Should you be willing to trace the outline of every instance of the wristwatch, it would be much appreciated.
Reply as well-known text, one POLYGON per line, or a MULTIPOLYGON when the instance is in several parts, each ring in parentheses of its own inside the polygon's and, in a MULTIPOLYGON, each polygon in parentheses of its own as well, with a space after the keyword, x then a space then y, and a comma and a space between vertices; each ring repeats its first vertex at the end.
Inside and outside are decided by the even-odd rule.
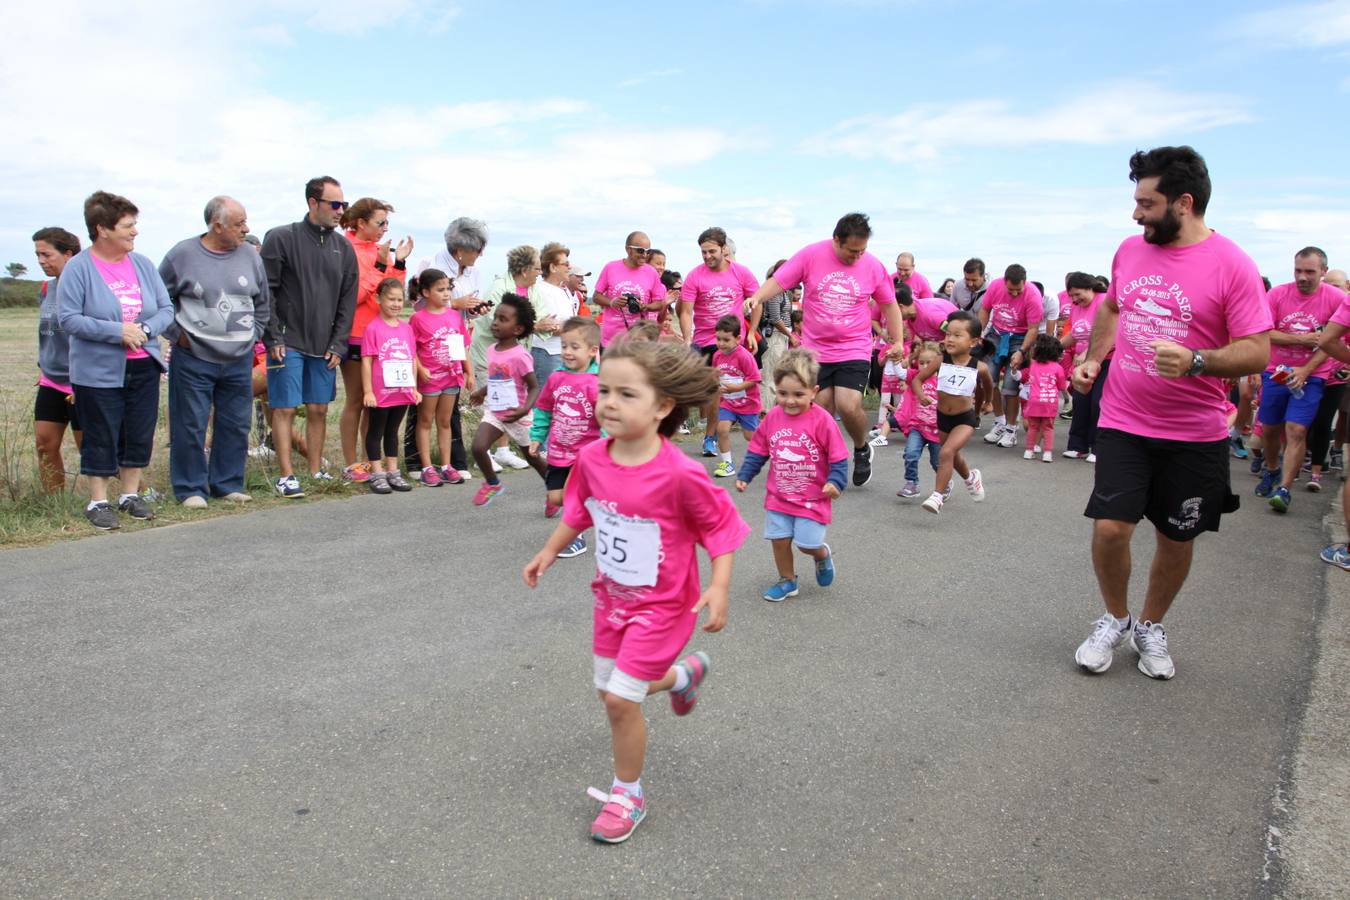
POLYGON ((1190 376, 1197 376, 1203 372, 1205 365, 1205 359, 1202 353, 1198 350, 1193 350, 1192 357, 1192 363, 1186 374, 1190 376))
POLYGON ((151 330, 147 324, 143 323, 138 323, 140 328, 147 339, 151 338, 151 330))

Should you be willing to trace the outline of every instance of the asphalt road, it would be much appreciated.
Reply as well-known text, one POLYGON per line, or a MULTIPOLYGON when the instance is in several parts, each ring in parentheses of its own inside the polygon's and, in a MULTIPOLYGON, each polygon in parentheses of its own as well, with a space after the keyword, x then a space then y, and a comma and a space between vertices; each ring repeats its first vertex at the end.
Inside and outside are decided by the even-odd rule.
MULTIPOLYGON (((974 505, 960 488, 938 518, 893 495, 901 481, 898 446, 879 451, 873 484, 844 494, 830 532, 839 572, 836 584, 774 606, 758 598, 775 574, 762 526, 762 480, 737 502, 756 532, 737 557, 728 629, 693 641, 712 655, 714 669, 695 714, 676 720, 663 697, 649 704, 648 818, 625 846, 595 846, 586 834, 597 807, 584 791, 611 778, 607 725, 589 683, 590 555, 558 563, 534 593, 518 574, 553 526, 542 518, 542 487, 533 473, 512 473, 506 493, 485 510, 471 507, 469 486, 313 503, 0 555, 0 894, 7 896, 759 896, 1249 896, 1283 891, 1287 865, 1267 847, 1309 688, 1325 567, 1316 558, 1329 497, 1300 494, 1283 518, 1249 495, 1255 480, 1234 464, 1245 507, 1199 543, 1190 580, 1167 622, 1178 676, 1166 684, 1146 679, 1123 650, 1108 674, 1090 678, 1073 667, 1072 652, 1101 611, 1088 559, 1090 465, 1060 459, 1050 466, 980 444, 972 456, 985 473, 988 501, 974 505)), ((1134 582, 1141 596, 1152 538, 1139 533, 1134 582)))

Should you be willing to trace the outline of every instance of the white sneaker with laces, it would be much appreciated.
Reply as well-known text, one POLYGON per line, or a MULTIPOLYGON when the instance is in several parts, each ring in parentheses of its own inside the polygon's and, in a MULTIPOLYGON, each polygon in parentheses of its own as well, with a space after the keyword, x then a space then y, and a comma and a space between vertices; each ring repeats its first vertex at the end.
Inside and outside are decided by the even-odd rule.
POLYGON ((1015 446, 1018 442, 1018 426, 1007 426, 1003 435, 998 441, 997 445, 1002 448, 1010 448, 1015 446))
POLYGON ((1024 452, 1023 457, 1024 459, 1029 460, 1033 459, 1035 455, 1035 451, 1032 449, 1028 449, 1024 452))
POLYGON ((966 486, 972 498, 976 502, 984 501, 986 493, 983 485, 981 473, 979 469, 971 469, 969 477, 965 481, 966 486))
POLYGON ((1160 623, 1139 622, 1130 631, 1130 645, 1139 654, 1138 669, 1149 677, 1161 680, 1171 679, 1175 674, 1175 667, 1168 651, 1168 642, 1166 633, 1160 623))
POLYGON ((499 447, 492 454, 492 458, 498 465, 508 467, 514 469, 522 469, 527 468, 529 464, 508 447, 499 447))
POLYGON ((940 512, 944 502, 944 498, 942 493, 934 491, 921 505, 924 510, 936 514, 940 512))
POLYGON ((992 429, 984 436, 984 442, 992 444, 998 443, 1003 437, 1007 430, 1007 425, 1000 423, 996 423, 992 429))
POLYGON ((1132 630, 1132 620, 1121 626, 1109 612, 1094 622, 1094 631, 1075 651, 1075 661, 1083 670, 1096 674, 1104 673, 1111 665, 1115 648, 1119 646, 1125 638, 1127 631, 1132 630))

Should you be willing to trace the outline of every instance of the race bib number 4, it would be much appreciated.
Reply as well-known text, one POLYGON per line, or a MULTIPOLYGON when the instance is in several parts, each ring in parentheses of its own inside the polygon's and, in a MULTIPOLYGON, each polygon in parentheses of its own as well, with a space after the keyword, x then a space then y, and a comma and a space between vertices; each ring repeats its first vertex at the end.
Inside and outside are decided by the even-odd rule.
POLYGON ((385 388, 408 388, 414 386, 414 368, 412 360, 382 360, 382 371, 385 388))
POLYGON ((519 403, 519 399, 514 381, 510 379, 490 379, 488 384, 487 399, 488 409, 495 412, 515 409, 519 403))
POLYGON ((625 516, 606 511, 594 497, 585 501, 595 529, 597 567, 601 572, 616 583, 636 587, 651 587, 656 585, 661 542, 659 523, 651 520, 625 516))

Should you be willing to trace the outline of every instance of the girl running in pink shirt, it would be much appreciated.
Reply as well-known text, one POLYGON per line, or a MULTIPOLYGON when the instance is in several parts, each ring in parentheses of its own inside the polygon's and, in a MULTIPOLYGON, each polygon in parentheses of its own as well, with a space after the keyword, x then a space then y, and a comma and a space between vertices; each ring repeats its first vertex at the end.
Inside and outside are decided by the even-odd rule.
POLYGON ((404 304, 404 286, 399 278, 387 278, 378 285, 376 293, 380 314, 366 326, 361 342, 363 401, 369 412, 365 447, 372 471, 368 483, 371 491, 380 494, 410 491, 412 486, 403 478, 398 466, 400 427, 407 412, 422 401, 416 386, 418 378, 425 373, 415 354, 416 340, 412 328, 399 317, 404 304))
POLYGON ((715 486, 700 463, 686 456, 669 440, 685 417, 687 409, 712 400, 719 393, 718 373, 682 344, 623 340, 606 347, 600 369, 597 414, 607 437, 581 449, 565 487, 563 519, 540 552, 524 567, 524 581, 532 588, 560 554, 588 528, 594 527, 597 572, 592 584, 594 681, 611 727, 615 777, 609 792, 588 789, 604 806, 590 828, 592 839, 613 844, 626 840, 646 815, 647 803, 640 781, 648 737, 641 703, 651 694, 669 690, 673 713, 683 716, 693 709, 711 661, 701 650, 678 660, 704 607, 710 612, 704 632, 718 632, 725 626, 734 553, 750 531, 726 492, 715 486), (701 544, 711 559, 711 582, 701 592, 696 548, 701 544))
POLYGON ((1059 398, 1068 383, 1062 363, 1063 349, 1058 339, 1051 335, 1043 333, 1037 336, 1032 348, 1031 363, 1021 372, 1021 381, 1028 392, 1022 409, 1026 431, 1026 448, 1023 459, 1031 460, 1040 450, 1043 463, 1052 463, 1055 420, 1059 410, 1059 398))
POLYGON ((921 366, 909 383, 917 404, 925 406, 936 402, 938 431, 942 442, 934 492, 922 504, 924 509, 935 514, 940 513, 949 489, 953 471, 961 475, 973 499, 978 502, 986 498, 980 470, 968 467, 960 452, 978 427, 977 397, 991 397, 994 386, 987 369, 977 363, 982 351, 980 321, 973 313, 959 311, 948 316, 944 324, 944 354, 936 366, 932 360, 921 366), (937 400, 925 392, 924 383, 935 374, 937 378, 937 400))
MULTIPOLYGON (((905 393, 896 418, 905 437, 904 463, 905 481, 897 496, 904 498, 919 497, 918 476, 919 463, 926 449, 935 474, 940 466, 941 439, 938 432, 936 403, 921 405, 917 403, 913 391, 905 393)), ((925 366, 935 374, 940 367, 942 358, 942 346, 935 341, 915 342, 912 354, 913 358, 906 376, 911 380, 916 377, 920 368, 925 366)), ((937 394, 936 374, 923 382, 924 391, 930 398, 937 394)), ((951 495, 949 485, 943 499, 951 495)))
POLYGON ((760 385, 762 377, 753 355, 740 344, 741 320, 737 315, 727 315, 718 320, 715 327, 715 350, 711 358, 711 367, 718 373, 720 382, 720 398, 716 431, 718 448, 721 460, 713 472, 715 477, 733 477, 736 473, 731 452, 731 425, 737 423, 747 441, 751 440, 758 429, 761 409, 760 385))
POLYGON ((529 465, 546 480, 546 470, 543 461, 529 450, 530 442, 531 412, 540 390, 534 371, 532 355, 519 342, 534 331, 535 315, 531 302, 519 295, 507 292, 497 307, 490 328, 496 341, 487 350, 487 384, 480 385, 471 397, 475 404, 486 402, 486 409, 474 437, 472 453, 484 477, 484 483, 473 499, 474 506, 486 506, 505 489, 489 460, 489 449, 505 434, 521 448, 529 465))
MULTIPOLYGON (((448 274, 430 267, 409 281, 409 291, 422 305, 409 322, 416 338, 418 359, 424 378, 418 381, 423 399, 417 409, 416 442, 421 468, 421 484, 434 488, 442 483, 461 484, 464 480, 459 469, 452 465, 452 420, 462 390, 473 393, 475 386, 471 366, 464 365, 468 332, 465 321, 460 311, 450 307, 451 284, 448 274), (433 423, 437 429, 441 466, 438 470, 431 462, 431 434, 433 423)), ((463 455, 462 443, 455 452, 463 455)))

